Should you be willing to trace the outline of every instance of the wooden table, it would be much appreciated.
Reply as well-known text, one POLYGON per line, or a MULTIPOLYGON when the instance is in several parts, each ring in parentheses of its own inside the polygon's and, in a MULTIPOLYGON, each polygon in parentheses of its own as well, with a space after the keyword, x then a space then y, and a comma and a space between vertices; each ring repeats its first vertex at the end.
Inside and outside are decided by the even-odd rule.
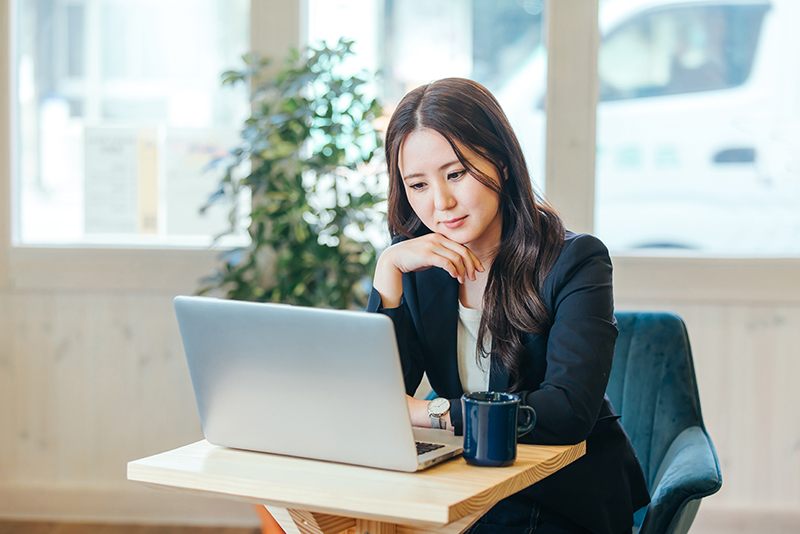
POLYGON ((460 457, 417 473, 403 473, 230 449, 212 445, 203 441, 128 463, 128 480, 185 491, 265 505, 288 534, 335 534, 355 527, 355 534, 404 534, 427 533, 457 534, 467 529, 496 502, 551 474, 585 454, 585 442, 571 446, 543 446, 519 445, 516 464, 502 468, 485 468, 470 466, 460 457))

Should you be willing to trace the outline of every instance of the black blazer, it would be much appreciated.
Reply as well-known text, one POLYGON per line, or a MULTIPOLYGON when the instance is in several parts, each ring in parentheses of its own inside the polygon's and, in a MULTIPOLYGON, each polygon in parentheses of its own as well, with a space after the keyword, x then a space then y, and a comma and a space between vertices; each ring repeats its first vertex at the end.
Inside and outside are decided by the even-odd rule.
MULTIPOLYGON (((543 294, 552 322, 547 332, 525 335, 526 361, 521 387, 512 391, 537 412, 537 422, 532 432, 520 438, 520 442, 539 444, 572 444, 587 440, 587 454, 565 468, 520 492, 516 497, 540 503, 594 532, 612 534, 631 530, 634 511, 649 503, 649 495, 638 459, 605 393, 618 332, 613 314, 612 267, 606 247, 593 236, 568 232, 560 256, 545 280, 543 294)), ((380 295, 374 288, 366 310, 386 314, 394 322, 407 393, 413 396, 425 372, 436 394, 451 400, 451 418, 457 434, 462 434, 463 423, 460 399, 463 392, 459 376, 457 358, 458 282, 442 269, 432 268, 403 275, 403 296, 397 309, 382 309, 380 295)), ((490 372, 490 391, 506 391, 510 381, 505 369, 493 365, 490 372)))

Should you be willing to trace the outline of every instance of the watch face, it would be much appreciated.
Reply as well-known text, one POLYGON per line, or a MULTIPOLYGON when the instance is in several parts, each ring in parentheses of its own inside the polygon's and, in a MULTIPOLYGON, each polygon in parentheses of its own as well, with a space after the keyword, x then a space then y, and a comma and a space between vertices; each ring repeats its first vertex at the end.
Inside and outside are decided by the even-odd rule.
POLYGON ((444 398, 436 398, 431 401, 428 405, 428 409, 429 413, 433 415, 440 416, 444 414, 448 411, 450 407, 450 401, 444 398))

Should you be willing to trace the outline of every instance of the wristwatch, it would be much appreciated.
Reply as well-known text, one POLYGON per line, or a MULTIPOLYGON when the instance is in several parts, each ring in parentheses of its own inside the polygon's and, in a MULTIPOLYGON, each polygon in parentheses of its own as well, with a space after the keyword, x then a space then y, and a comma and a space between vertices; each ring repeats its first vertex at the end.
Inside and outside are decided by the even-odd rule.
POLYGON ((445 415, 450 411, 450 400, 443 398, 435 398, 428 403, 427 408, 431 423, 431 428, 436 429, 445 429, 446 427, 445 415))

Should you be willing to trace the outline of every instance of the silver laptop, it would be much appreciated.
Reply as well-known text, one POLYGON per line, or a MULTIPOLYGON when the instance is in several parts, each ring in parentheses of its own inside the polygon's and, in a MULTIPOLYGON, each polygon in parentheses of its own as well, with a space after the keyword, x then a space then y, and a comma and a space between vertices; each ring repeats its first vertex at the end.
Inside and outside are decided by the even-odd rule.
POLYGON ((392 321, 383 315, 363 312, 330 310, 277 304, 267 304, 198 297, 179 297, 173 299, 205 438, 214 445, 401 471, 420 470, 461 453, 464 439, 444 430, 412 428, 406 402, 402 373, 392 321), (434 450, 418 454, 416 442, 434 445, 434 450))

